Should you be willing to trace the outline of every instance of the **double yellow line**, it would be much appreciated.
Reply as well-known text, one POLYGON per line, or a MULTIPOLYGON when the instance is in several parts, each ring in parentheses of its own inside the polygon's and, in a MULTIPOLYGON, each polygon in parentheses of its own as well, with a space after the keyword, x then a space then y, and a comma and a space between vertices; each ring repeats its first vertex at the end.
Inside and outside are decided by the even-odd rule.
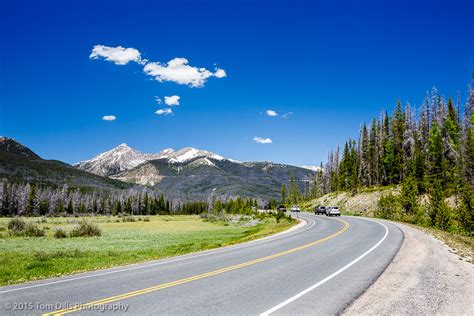
POLYGON ((349 227, 349 223, 343 220, 337 219, 345 224, 340 230, 333 234, 323 238, 304 245, 281 252, 250 261, 235 265, 190 277, 167 283, 162 284, 114 296, 91 302, 82 304, 68 308, 58 310, 48 313, 43 314, 43 316, 60 315, 68 314, 82 310, 93 310, 98 308, 99 306, 144 294, 157 291, 171 287, 206 278, 253 265, 263 262, 289 254, 311 247, 331 239, 345 232, 349 227))

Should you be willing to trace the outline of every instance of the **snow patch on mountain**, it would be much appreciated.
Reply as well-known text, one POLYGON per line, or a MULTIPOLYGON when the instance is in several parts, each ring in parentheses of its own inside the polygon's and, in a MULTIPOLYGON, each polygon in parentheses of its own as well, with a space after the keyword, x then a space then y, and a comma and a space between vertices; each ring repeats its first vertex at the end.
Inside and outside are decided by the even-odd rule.
POLYGON ((218 167, 212 161, 207 158, 200 158, 196 160, 195 160, 190 164, 193 165, 205 165, 214 167, 218 167))
POLYGON ((175 163, 181 163, 194 159, 198 157, 203 157, 210 158, 218 160, 222 160, 225 158, 221 156, 204 150, 200 150, 195 148, 189 147, 187 147, 172 153, 172 154, 169 155, 169 161, 175 163))
POLYGON ((319 166, 305 165, 304 165, 300 167, 308 170, 311 170, 316 172, 320 171, 324 171, 324 169, 319 166))

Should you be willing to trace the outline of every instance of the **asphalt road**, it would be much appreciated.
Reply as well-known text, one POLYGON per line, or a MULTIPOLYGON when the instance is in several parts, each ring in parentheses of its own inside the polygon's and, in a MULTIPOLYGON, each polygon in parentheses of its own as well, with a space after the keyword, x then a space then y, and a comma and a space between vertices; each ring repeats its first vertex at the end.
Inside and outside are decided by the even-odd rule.
POLYGON ((21 314, 102 314, 161 315, 250 315, 261 314, 289 315, 299 314, 323 315, 340 313, 368 287, 373 283, 395 256, 403 240, 403 233, 395 226, 386 222, 354 217, 332 217, 318 216, 301 212, 300 217, 306 220, 306 225, 287 233, 257 241, 195 254, 141 264, 6 287, 0 287, 0 315, 21 314))

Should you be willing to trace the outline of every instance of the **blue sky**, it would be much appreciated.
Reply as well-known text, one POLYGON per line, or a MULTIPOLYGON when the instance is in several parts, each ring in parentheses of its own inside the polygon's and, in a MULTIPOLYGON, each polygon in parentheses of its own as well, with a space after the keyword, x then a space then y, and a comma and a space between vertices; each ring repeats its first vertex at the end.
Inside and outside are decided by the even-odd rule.
POLYGON ((434 85, 444 94, 454 96, 459 92, 465 96, 474 61, 474 27, 472 16, 474 9, 472 1, 239 1, 46 1, 26 2, 0 0, 0 27, 2 47, 0 54, 0 135, 14 137, 44 157, 73 163, 88 158, 124 142, 144 152, 155 152, 168 147, 179 148, 189 146, 206 149, 237 160, 270 160, 298 165, 317 164, 326 159, 328 150, 357 135, 359 126, 386 109, 391 110, 397 99, 419 105, 426 91, 434 85), (173 58, 187 58, 191 67, 206 68, 212 75, 218 67, 226 72, 226 78, 209 77, 201 88, 168 81, 174 74, 162 74, 160 82, 143 72, 145 62, 159 62, 162 71, 173 58), (89 57, 95 45, 131 48, 140 51, 141 61, 118 65, 99 56, 96 60, 89 57), (156 115, 155 110, 169 108, 166 104, 157 105, 154 97, 180 95, 180 105, 171 107, 173 115, 156 115), (265 111, 270 109, 282 114, 292 112, 288 118, 266 116, 265 111), (271 138, 271 145, 254 142, 254 137, 271 138), (103 121, 103 115, 116 115, 116 121, 103 121))

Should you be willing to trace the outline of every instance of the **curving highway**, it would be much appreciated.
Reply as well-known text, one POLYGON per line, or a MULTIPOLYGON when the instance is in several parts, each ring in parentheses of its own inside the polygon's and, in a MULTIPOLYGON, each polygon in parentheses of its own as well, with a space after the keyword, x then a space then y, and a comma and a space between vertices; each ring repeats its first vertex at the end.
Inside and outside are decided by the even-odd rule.
POLYGON ((395 256, 403 240, 403 233, 394 225, 388 222, 355 217, 344 217, 330 218, 301 212, 300 217, 305 220, 304 225, 286 233, 239 245, 163 260, 23 284, 9 287, 0 287, 0 315, 31 314, 60 315, 118 314, 143 315, 240 315, 337 314, 341 312, 373 283, 395 256))

